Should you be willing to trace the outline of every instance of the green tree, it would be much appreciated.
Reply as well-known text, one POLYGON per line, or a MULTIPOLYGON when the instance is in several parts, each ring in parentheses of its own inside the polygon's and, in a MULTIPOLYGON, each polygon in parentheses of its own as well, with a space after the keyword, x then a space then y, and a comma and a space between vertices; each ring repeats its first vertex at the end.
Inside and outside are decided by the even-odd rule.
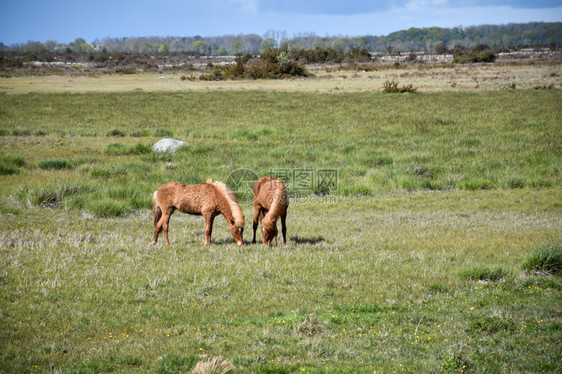
POLYGON ((269 49, 273 49, 277 48, 277 43, 275 39, 271 38, 267 38, 262 41, 261 46, 262 51, 265 51, 269 49))
POLYGON ((436 53, 441 55, 444 54, 448 53, 448 50, 444 42, 439 42, 435 45, 434 49, 436 53))
POLYGON ((231 44, 231 49, 232 53, 236 55, 241 53, 242 49, 242 42, 240 38, 236 38, 231 44))
POLYGON ((201 54, 205 54, 205 50, 207 46, 208 45, 204 42, 200 40, 197 40, 192 43, 192 47, 194 51, 201 54))
POLYGON ((49 40, 45 42, 45 48, 50 51, 54 51, 57 44, 56 42, 52 40, 49 40))
POLYGON ((93 48, 90 44, 84 43, 79 46, 79 52, 82 53, 90 53, 93 49, 93 48))
POLYGON ((332 43, 332 48, 336 50, 337 51, 343 51, 346 49, 347 43, 345 40, 341 39, 335 39, 332 43))

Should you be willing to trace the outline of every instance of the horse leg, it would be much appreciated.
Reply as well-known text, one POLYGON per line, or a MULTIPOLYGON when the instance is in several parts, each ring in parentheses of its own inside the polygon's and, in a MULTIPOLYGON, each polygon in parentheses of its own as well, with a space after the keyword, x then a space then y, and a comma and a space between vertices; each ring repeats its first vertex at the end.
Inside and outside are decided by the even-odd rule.
POLYGON ((206 246, 211 244, 211 239, 213 224, 215 216, 211 215, 208 215, 204 216, 205 224, 205 242, 206 246))
POLYGON ((155 225, 155 231, 152 242, 153 245, 157 243, 158 238, 159 234, 162 230, 162 228, 158 221, 155 225))
POLYGON ((166 243, 166 245, 169 245, 168 232, 168 224, 170 217, 169 215, 165 214, 164 213, 156 225, 155 230, 155 231, 152 243, 156 245, 158 238, 160 232, 164 231, 165 235, 166 243))
POLYGON ((160 216, 159 220, 155 223, 155 232, 153 238, 152 244, 156 244, 160 233, 163 229, 163 224, 165 219, 164 215, 160 215, 160 216))
POLYGON ((159 206, 158 212, 155 211, 155 232, 152 243, 156 245, 160 232, 164 231, 165 235, 166 243, 167 247, 169 245, 168 232, 169 221, 172 214, 173 214, 176 209, 172 206, 162 210, 159 206), (159 218, 157 222, 157 218, 159 218))
POLYGON ((259 206, 259 205, 254 204, 253 232, 253 238, 252 243, 255 244, 256 242, 256 233, 258 225, 258 220, 260 216, 261 210, 259 206))
POLYGON ((284 244, 288 243, 286 241, 286 218, 287 212, 285 212, 281 217, 281 224, 282 228, 283 242, 284 244))
POLYGON ((153 199, 153 218, 155 230, 152 243, 153 245, 157 242, 159 234, 160 233, 162 229, 161 225, 159 225, 159 223, 162 217, 163 212, 162 211, 156 200, 156 196, 153 199))
POLYGON ((162 230, 161 225, 158 229, 158 226, 155 230, 155 231, 152 242, 153 245, 157 243, 158 238, 159 234, 162 230))
POLYGON ((166 245, 169 246, 170 244, 168 236, 169 220, 170 222, 171 215, 172 213, 168 214, 165 214, 165 220, 163 224, 163 230, 165 234, 166 245))
POLYGON ((163 230, 165 235, 166 246, 169 246, 170 244, 168 234, 169 220, 169 216, 166 222, 165 222, 163 226, 163 230))
POLYGON ((156 230, 163 231, 164 231, 165 236, 166 246, 169 246, 170 244, 168 235, 169 223, 171 216, 174 213, 175 209, 174 207, 170 207, 164 211, 163 212, 162 216, 158 224, 160 228, 156 230))

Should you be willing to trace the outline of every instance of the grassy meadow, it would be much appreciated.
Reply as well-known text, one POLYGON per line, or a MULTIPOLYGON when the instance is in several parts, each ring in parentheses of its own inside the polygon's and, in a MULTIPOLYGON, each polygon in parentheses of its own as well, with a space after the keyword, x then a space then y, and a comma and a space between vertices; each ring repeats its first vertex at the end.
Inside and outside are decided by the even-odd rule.
MULTIPOLYGON (((100 92, 0 94, 0 262, 0 373, 213 372, 201 365, 219 356, 239 373, 503 373, 553 373, 562 371, 562 180, 562 94, 560 89, 498 89, 419 92, 414 94, 384 94, 380 92, 302 92, 297 81, 292 92, 258 89, 100 92), (287 246, 236 245, 223 218, 215 220, 212 246, 204 246, 202 218, 175 213, 170 221, 170 247, 149 244, 153 233, 150 205, 153 191, 165 182, 201 183, 208 178, 223 180, 241 168, 262 176, 277 172, 288 173, 291 196, 287 246), (168 136, 191 144, 174 154, 155 154, 150 149, 155 142, 168 136), (325 189, 317 173, 326 169, 338 175, 335 183, 325 189), (303 188, 302 172, 309 176, 303 188)), ((244 201, 241 206, 246 216, 245 241, 251 240, 252 205, 244 201)))

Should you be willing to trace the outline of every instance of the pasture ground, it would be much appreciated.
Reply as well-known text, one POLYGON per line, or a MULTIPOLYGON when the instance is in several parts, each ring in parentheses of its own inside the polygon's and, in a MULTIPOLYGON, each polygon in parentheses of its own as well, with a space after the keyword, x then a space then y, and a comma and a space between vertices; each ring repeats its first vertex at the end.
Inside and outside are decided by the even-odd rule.
MULTIPOLYGON (((523 269, 527 257, 538 248, 551 245, 559 254, 562 241, 562 190, 560 184, 562 116, 559 66, 461 66, 454 86, 435 69, 416 84, 418 69, 390 71, 402 85, 412 83, 419 89, 417 94, 380 94, 385 77, 368 78, 381 72, 325 72, 326 76, 303 81, 255 82, 190 82, 147 76, 0 78, 0 87, 10 93, 0 95, 0 171, 0 211, 3 223, 0 238, 0 372, 59 373, 156 372, 188 372, 198 363, 220 355, 236 367, 235 372, 302 373, 416 373, 560 372, 562 365, 562 281, 559 273, 523 269), (338 170, 338 187, 327 195, 317 189, 294 195, 288 213, 288 246, 235 245, 222 218, 216 218, 212 246, 203 246, 203 219, 176 213, 171 217, 170 247, 149 245, 153 232, 150 209, 150 193, 169 179, 195 184, 209 177, 220 180, 241 167, 262 175, 274 169, 338 170), (149 145, 167 135, 187 141, 193 146, 170 156, 150 154, 149 145), (506 76, 504 80, 472 79, 485 69, 485 76, 506 76)), ((251 204, 241 204, 246 217, 245 241, 251 238, 251 204)))
POLYGON ((198 92, 240 90, 259 90, 263 91, 324 93, 335 92, 375 92, 380 91, 385 81, 392 80, 413 85, 421 92, 435 92, 439 91, 456 92, 491 90, 505 90, 554 87, 559 89, 562 85, 562 74, 559 63, 551 62, 511 64, 452 65, 448 66, 423 65, 395 68, 391 66, 382 66, 373 71, 351 70, 339 70, 338 65, 328 66, 308 67, 314 76, 310 78, 298 78, 287 80, 232 80, 211 82, 198 80, 199 72, 167 71, 159 73, 132 74, 60 75, 0 77, 0 92, 11 94, 19 94, 33 92, 49 93, 120 92, 140 91, 153 92, 198 92), (195 80, 181 80, 182 77, 193 77, 195 80))

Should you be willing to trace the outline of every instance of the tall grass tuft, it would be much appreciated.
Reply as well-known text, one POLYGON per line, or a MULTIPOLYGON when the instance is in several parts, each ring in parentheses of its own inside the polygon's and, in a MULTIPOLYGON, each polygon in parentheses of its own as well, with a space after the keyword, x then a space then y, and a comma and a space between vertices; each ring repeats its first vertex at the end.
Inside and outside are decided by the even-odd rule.
POLYGON ((65 198, 76 195, 88 192, 91 189, 87 186, 68 183, 61 183, 63 184, 36 188, 38 187, 30 187, 26 185, 21 186, 16 192, 15 195, 18 201, 25 205, 40 207, 55 207, 62 203, 65 198))
POLYGON ((124 155, 138 155, 150 153, 152 149, 150 145, 139 143, 131 146, 127 146, 121 143, 112 143, 107 146, 105 153, 109 155, 115 155, 119 156, 124 155))
POLYGON ((0 175, 11 175, 18 174, 22 172, 25 165, 25 161, 22 157, 10 155, 4 155, 0 160, 0 175))
POLYGON ((539 247, 530 253, 524 261, 522 265, 523 270, 544 272, 560 276, 562 273, 562 244, 547 244, 539 247))
POLYGON ((504 267, 499 266, 495 267, 479 266, 475 266, 464 270, 459 273, 459 276, 464 279, 475 281, 485 281, 494 282, 499 281, 508 276, 510 273, 508 269, 504 267))
POLYGON ((513 189, 518 188, 524 188, 527 183, 526 178, 522 177, 515 176, 508 179, 507 184, 508 187, 513 189))
POLYGON ((490 180, 485 178, 475 177, 460 182, 456 185, 459 189, 472 191, 479 190, 485 190, 494 188, 494 183, 490 180))
POLYGON ((155 130, 154 131, 154 137, 172 137, 173 135, 173 131, 166 129, 160 128, 155 130))
POLYGON ((43 160, 38 162, 37 165, 40 169, 45 170, 56 170, 73 169, 75 165, 72 161, 64 159, 54 159, 52 160, 43 160))
POLYGON ((464 373, 468 367, 468 363, 467 362, 460 353, 455 353, 443 359, 442 369, 447 373, 464 373))
POLYGON ((106 135, 110 137, 124 137, 125 135, 126 134, 122 131, 118 129, 114 129, 107 132, 106 135))
POLYGON ((127 210, 126 204, 121 201, 116 200, 109 198, 104 198, 100 199, 91 199, 86 202, 85 205, 86 210, 93 214, 95 216, 99 218, 105 218, 118 217, 123 215, 127 210))

